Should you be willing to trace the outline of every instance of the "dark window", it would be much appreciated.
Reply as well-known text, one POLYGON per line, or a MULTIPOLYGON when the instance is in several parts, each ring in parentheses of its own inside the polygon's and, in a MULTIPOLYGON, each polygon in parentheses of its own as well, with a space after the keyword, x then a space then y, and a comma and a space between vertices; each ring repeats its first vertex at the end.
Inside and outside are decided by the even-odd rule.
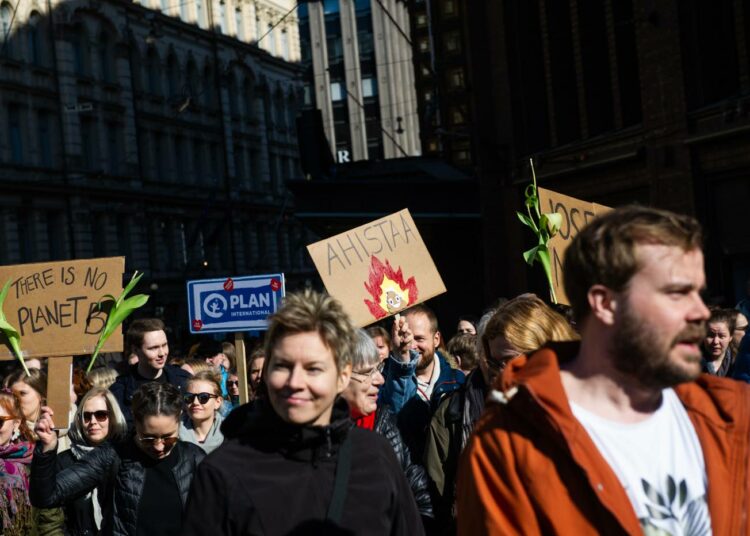
POLYGON ((9 139, 11 160, 13 163, 20 164, 24 162, 24 157, 23 138, 21 122, 21 108, 16 104, 10 104, 8 107, 8 135, 9 139))
POLYGON ((551 75, 557 142, 562 144, 581 138, 580 115, 575 72, 576 72, 573 50, 573 41, 569 3, 556 0, 546 0, 546 9, 548 32, 551 75))
POLYGON ((39 144, 39 163, 43 166, 47 167, 53 165, 52 147, 51 114, 45 110, 39 110, 37 113, 37 129, 39 144))
POLYGON ((635 35, 633 2, 628 0, 620 0, 612 3, 615 32, 615 40, 617 60, 618 77, 623 125, 625 127, 640 123, 642 119, 642 108, 638 56, 635 35))
POLYGON ((82 117, 80 125, 81 137, 81 149, 82 165, 84 169, 93 170, 97 162, 97 158, 96 143, 97 139, 96 132, 96 124, 92 118, 88 117, 82 117))

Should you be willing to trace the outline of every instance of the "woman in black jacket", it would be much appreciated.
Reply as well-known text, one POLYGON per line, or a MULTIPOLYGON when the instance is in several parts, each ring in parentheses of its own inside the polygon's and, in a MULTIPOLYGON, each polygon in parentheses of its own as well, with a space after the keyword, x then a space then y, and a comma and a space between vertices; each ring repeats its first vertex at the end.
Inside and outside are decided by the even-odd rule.
POLYGON ((414 462, 410 452, 403 439, 392 414, 387 408, 377 404, 380 386, 384 384, 384 379, 378 367, 380 361, 376 344, 367 332, 360 329, 355 333, 355 342, 352 354, 352 380, 341 395, 348 402, 351 416, 357 426, 377 432, 386 438, 391 445, 410 485, 420 513, 426 523, 434 516, 428 488, 429 480, 423 467, 414 462))
MULTIPOLYGON (((73 465, 94 450, 108 442, 122 441, 127 432, 127 423, 114 397, 107 389, 94 387, 83 396, 74 417, 68 436, 71 448, 62 452, 57 457, 57 471, 59 472, 73 465)), ((95 489, 91 493, 68 500, 63 504, 66 534, 73 536, 92 536, 98 534, 101 527, 102 515, 100 489, 95 489)))
POLYGON ((224 535, 298 534, 419 535, 423 530, 412 493, 390 445, 380 436, 353 426, 346 402, 338 397, 350 380, 354 328, 339 303, 330 297, 310 291, 287 296, 283 306, 271 319, 266 338, 266 359, 263 375, 267 395, 246 406, 233 410, 223 427, 225 442, 199 467, 191 489, 183 535, 187 536, 224 535))
POLYGON ((129 536, 156 534, 167 536, 180 534, 187 496, 194 471, 205 454, 198 446, 178 441, 179 421, 183 405, 181 392, 171 384, 152 382, 143 385, 134 395, 132 405, 136 432, 125 441, 115 444, 107 443, 93 450, 67 469, 56 472, 56 454, 57 438, 50 408, 45 408, 36 428, 39 439, 32 464, 30 497, 34 506, 47 507, 63 504, 72 497, 78 497, 98 488, 104 490, 101 499, 103 520, 101 533, 105 535, 129 536))

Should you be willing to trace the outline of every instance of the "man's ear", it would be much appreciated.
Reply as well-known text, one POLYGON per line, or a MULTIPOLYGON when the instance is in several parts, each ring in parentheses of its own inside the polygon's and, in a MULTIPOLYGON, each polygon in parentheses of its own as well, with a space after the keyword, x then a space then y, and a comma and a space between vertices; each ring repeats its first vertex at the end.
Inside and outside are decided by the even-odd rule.
POLYGON ((591 311, 591 315, 604 325, 611 326, 614 324, 615 313, 617 306, 617 298, 615 293, 610 289, 603 285, 593 285, 589 290, 587 295, 589 306, 591 311))
POLYGON ((440 331, 436 331, 434 335, 434 344, 435 348, 438 348, 440 345, 442 337, 440 331))

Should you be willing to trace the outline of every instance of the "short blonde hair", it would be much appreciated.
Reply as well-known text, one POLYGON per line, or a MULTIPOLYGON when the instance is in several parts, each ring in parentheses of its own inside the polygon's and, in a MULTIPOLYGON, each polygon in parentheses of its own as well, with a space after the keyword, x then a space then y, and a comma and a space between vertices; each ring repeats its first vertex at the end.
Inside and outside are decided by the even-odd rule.
POLYGON ((108 389, 115 381, 118 376, 117 370, 109 367, 98 367, 87 373, 87 378, 93 387, 108 389))
POLYGON ((203 359, 189 358, 184 361, 183 365, 189 366, 194 376, 201 372, 207 371, 211 371, 212 367, 203 359))
POLYGON ((269 318, 269 327, 266 334, 265 351, 267 358, 264 364, 264 377, 267 377, 266 370, 271 359, 273 349, 280 340, 289 335, 311 332, 317 333, 325 345, 332 351, 337 370, 341 371, 352 362, 352 352, 355 342, 355 328, 339 301, 328 295, 308 289, 301 292, 287 295, 281 308, 269 318))
POLYGON ((221 397, 222 393, 221 384, 221 379, 218 373, 212 370, 206 370, 195 373, 192 377, 187 380, 187 386, 197 381, 203 381, 211 384, 214 389, 214 394, 221 397))

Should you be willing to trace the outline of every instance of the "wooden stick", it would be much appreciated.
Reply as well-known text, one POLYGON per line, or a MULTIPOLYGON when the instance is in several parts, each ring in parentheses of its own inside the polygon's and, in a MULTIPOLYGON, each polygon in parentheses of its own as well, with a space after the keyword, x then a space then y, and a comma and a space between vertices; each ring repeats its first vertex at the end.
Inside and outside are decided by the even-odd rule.
POLYGON ((249 396, 247 378, 247 371, 246 350, 244 338, 244 334, 241 332, 235 332, 235 348, 237 364, 237 371, 240 401, 241 404, 246 404, 249 400, 249 396))
POLYGON ((53 420, 57 429, 64 429, 70 427, 69 416, 70 418, 72 381, 72 356, 51 358, 50 357, 48 366, 47 401, 46 405, 50 407, 54 413, 53 420))

